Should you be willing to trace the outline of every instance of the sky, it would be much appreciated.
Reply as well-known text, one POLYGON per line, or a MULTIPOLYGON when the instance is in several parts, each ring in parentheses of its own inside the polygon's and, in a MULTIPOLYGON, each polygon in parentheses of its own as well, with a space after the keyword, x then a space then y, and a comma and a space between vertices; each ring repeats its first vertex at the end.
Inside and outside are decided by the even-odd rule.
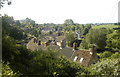
POLYGON ((63 22, 67 19, 71 19, 76 23, 84 24, 87 23, 111 23, 118 22, 118 3, 120 0, 12 0, 12 4, 10 5, 4 5, 4 7, 0 10, 2 15, 6 14, 10 16, 13 16, 15 20, 18 20, 28 18, 32 18, 30 19, 37 21, 35 22, 41 24, 46 23, 54 23, 58 24, 65 23, 63 22))

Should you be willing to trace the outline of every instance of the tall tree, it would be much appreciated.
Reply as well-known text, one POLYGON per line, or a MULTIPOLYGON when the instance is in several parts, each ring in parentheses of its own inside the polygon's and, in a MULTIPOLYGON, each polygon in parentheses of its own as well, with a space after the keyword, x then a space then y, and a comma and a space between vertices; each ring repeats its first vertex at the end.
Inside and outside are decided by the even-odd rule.
POLYGON ((64 21, 64 25, 67 25, 65 26, 70 25, 74 25, 74 23, 72 19, 67 19, 64 21))
POLYGON ((107 46, 108 48, 119 49, 120 49, 120 30, 116 30, 114 31, 113 32, 113 33, 107 35, 107 42, 106 40, 107 46))
POLYGON ((83 46, 81 47, 85 47, 88 48, 89 44, 96 44, 97 46, 97 48, 104 49, 106 45, 106 40, 107 40, 106 36, 109 32, 109 30, 101 28, 102 29, 90 29, 89 33, 87 34, 84 40, 83 40, 81 45, 83 46), (85 46, 86 45, 88 46, 85 46))

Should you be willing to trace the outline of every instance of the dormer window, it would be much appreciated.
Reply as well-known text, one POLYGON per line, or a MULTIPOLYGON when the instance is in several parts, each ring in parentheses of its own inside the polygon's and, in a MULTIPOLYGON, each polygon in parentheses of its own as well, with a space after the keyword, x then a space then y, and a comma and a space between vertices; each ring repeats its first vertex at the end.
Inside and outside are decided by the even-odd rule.
POLYGON ((90 52, 91 55, 94 53, 90 52))
POLYGON ((75 55, 74 61, 76 61, 78 57, 76 56, 75 55))
POLYGON ((84 58, 81 58, 80 61, 80 63, 82 63, 84 58))
POLYGON ((59 48, 62 49, 62 47, 59 48))

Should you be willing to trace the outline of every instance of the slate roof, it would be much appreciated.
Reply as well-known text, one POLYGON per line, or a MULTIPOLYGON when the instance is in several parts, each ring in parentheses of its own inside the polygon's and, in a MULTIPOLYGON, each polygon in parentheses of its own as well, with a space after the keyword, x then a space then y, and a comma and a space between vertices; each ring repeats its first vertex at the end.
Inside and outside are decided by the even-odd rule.
POLYGON ((48 46, 48 48, 54 49, 58 51, 60 50, 60 47, 57 45, 50 45, 52 46, 48 46))
POLYGON ((48 27, 44 27, 43 29, 42 27, 42 30, 47 31, 49 31, 53 29, 53 28, 48 27))
POLYGON ((115 30, 120 30, 120 28, 112 28, 115 30))
MULTIPOLYGON (((60 55, 66 56, 66 57, 70 59, 73 53, 72 48, 71 47, 67 47, 60 49, 60 46, 56 45, 50 45, 52 46, 48 46, 47 49, 50 48, 51 49, 55 49, 59 54, 60 55)), ((44 49, 44 48, 43 47, 43 49, 44 49)))
POLYGON ((65 39, 65 37, 63 36, 60 36, 56 37, 56 42, 60 42, 60 41, 65 39))
POLYGON ((71 57, 73 53, 73 48, 69 47, 64 47, 66 48, 62 48, 60 51, 60 53, 68 58, 72 58, 71 57))

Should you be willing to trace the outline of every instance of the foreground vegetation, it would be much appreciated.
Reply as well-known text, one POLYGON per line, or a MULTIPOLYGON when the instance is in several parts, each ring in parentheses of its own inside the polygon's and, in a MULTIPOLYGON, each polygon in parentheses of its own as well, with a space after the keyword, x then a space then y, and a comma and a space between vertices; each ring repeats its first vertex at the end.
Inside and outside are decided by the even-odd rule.
MULTIPOLYGON (((2 66, 3 64, 2 73, 4 75, 13 75, 22 76, 20 75, 28 76, 33 75, 48 76, 59 77, 63 76, 72 77, 78 77, 86 75, 116 75, 116 76, 120 75, 120 30, 114 30, 111 28, 104 28, 102 27, 98 28, 94 28, 89 24, 84 25, 80 24, 76 24, 71 20, 66 20, 64 24, 37 24, 32 20, 28 18, 25 20, 21 22, 18 20, 19 21, 15 21, 13 18, 6 15, 4 16, 2 16, 2 66), (89 49, 89 44, 96 44, 97 48, 99 51, 98 56, 99 54, 100 59, 97 63, 92 65, 88 67, 84 67, 72 61, 67 59, 66 57, 58 55, 56 51, 50 49, 45 51, 43 50, 33 51, 29 50, 23 45, 18 44, 18 42, 28 39, 32 36, 41 37, 41 28, 48 26, 47 27, 49 26, 61 31, 62 31, 65 33, 67 42, 70 43, 76 37, 71 33, 76 30, 80 32, 84 38, 81 43, 79 48, 89 49), (27 28, 28 30, 26 31, 21 28, 27 28)), ((119 27, 118 25, 115 26, 119 27)))

